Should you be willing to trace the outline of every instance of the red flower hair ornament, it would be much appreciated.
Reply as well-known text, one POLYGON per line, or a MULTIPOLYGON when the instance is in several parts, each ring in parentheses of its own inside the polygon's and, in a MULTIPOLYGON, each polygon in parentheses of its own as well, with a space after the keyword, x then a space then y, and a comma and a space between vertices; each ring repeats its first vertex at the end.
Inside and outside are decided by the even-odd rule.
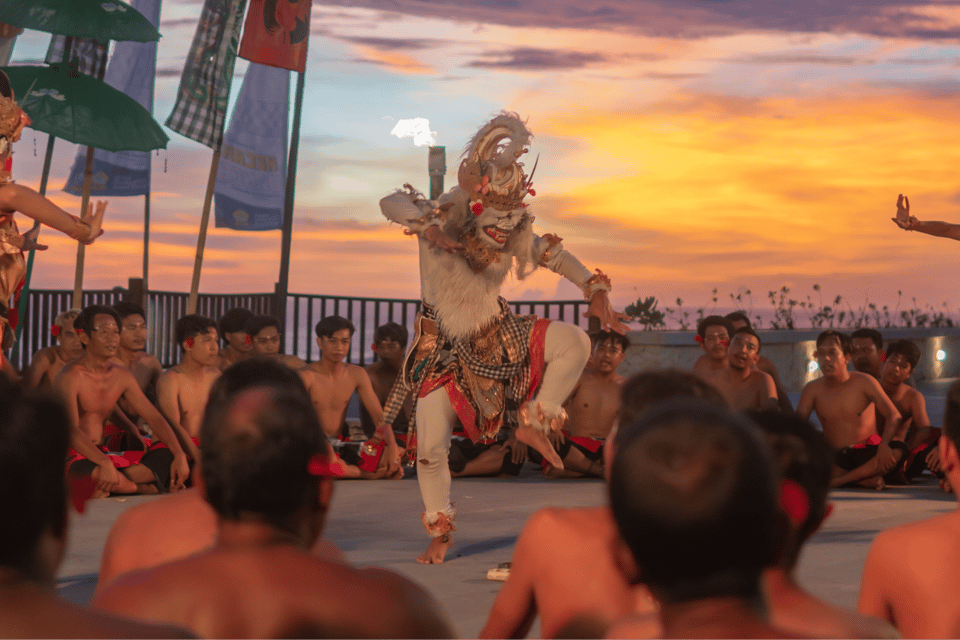
POLYGON ((52 336, 55 337, 59 336, 61 332, 61 328, 59 325, 55 324, 53 326, 52 324, 50 331, 52 336))

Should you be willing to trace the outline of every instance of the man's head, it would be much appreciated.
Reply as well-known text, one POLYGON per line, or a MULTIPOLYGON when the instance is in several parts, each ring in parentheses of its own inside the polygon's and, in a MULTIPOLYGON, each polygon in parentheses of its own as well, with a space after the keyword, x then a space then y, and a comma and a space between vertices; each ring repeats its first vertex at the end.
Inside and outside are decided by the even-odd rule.
POLYGON ((752 324, 746 314, 739 311, 728 313, 724 318, 730 322, 735 332, 742 327, 752 328, 752 324))
POLYGON ((761 428, 772 449, 781 476, 780 505, 789 526, 785 528, 786 537, 778 564, 787 571, 791 570, 796 563, 803 544, 819 527, 828 513, 827 499, 831 474, 830 451, 822 433, 805 420, 773 410, 749 412, 748 416, 761 428))
POLYGON ((689 398, 677 398, 655 406, 628 425, 621 425, 609 486, 610 504, 621 536, 630 551, 645 582, 662 602, 672 604, 716 597, 757 598, 760 594, 760 572, 775 561, 778 513, 772 455, 755 427, 746 418, 711 403, 689 398))
POLYGON ((862 328, 851 333, 851 346, 852 360, 854 367, 857 371, 875 376, 879 374, 883 360, 883 337, 876 329, 862 328))
POLYGON ((850 337, 841 332, 832 329, 821 332, 818 336, 816 342, 816 355, 819 367, 824 376, 829 377, 844 376, 851 356, 852 347, 850 337))
POLYGON ((273 357, 279 354, 281 339, 278 320, 272 316, 264 315, 256 315, 247 320, 244 331, 249 336, 253 355, 258 356, 273 357))
POLYGON ((731 323, 723 317, 714 315, 706 317, 698 323, 697 332, 701 343, 701 347, 710 359, 717 361, 721 361, 727 358, 727 350, 733 330, 731 323))
POLYGON ((83 309, 74 321, 74 328, 80 336, 81 341, 88 354, 101 358, 109 358, 116 355, 120 344, 120 318, 117 312, 111 307, 103 305, 92 305, 83 309))
POLYGON ((325 317, 318 322, 315 327, 317 338, 317 343, 320 348, 322 357, 333 362, 339 362, 346 358, 349 353, 351 341, 355 328, 353 324, 345 318, 335 315, 325 317))
POLYGON ((194 360, 204 366, 211 366, 216 363, 218 351, 218 337, 216 324, 212 319, 196 314, 189 314, 179 319, 175 326, 175 338, 182 352, 183 357, 194 360))
POLYGON ((55 318, 52 329, 56 337, 58 344, 63 351, 67 359, 73 359, 81 356, 83 352, 83 347, 78 335, 74 326, 74 321, 80 313, 81 309, 71 309, 61 313, 55 318))
POLYGON ((273 359, 258 357, 254 357, 231 365, 224 370, 211 387, 206 409, 210 410, 219 407, 241 390, 257 386, 272 385, 294 391, 309 400, 309 394, 301 378, 295 371, 273 359))
POLYGON ((136 303, 123 301, 118 303, 113 306, 120 318, 120 344, 122 348, 131 351, 141 351, 145 349, 147 337, 147 329, 144 308, 136 303))
POLYGON ((224 346, 228 346, 232 349, 238 352, 245 353, 252 351, 252 345, 247 343, 247 335, 245 328, 247 321, 254 317, 253 313, 247 309, 238 307, 229 310, 220 317, 218 324, 218 328, 219 334, 224 342, 224 346))
POLYGON ((921 350, 910 340, 897 340, 889 345, 886 351, 886 360, 882 370, 882 381, 889 384, 896 385, 904 383, 914 371, 921 358, 921 350))
POLYGON ((614 373, 625 358, 626 352, 630 345, 630 341, 627 336, 613 331, 602 331, 593 336, 593 353, 592 362, 595 369, 600 373, 609 374, 614 373))
POLYGON ((408 343, 408 330, 403 326, 395 322, 389 322, 376 328, 374 335, 372 348, 380 360, 399 366, 408 343))
POLYGON ((309 527, 309 545, 319 536, 330 495, 329 473, 323 473, 323 467, 330 464, 329 447, 309 398, 299 391, 270 384, 242 389, 222 401, 208 406, 200 431, 204 446, 202 450, 202 474, 205 497, 219 517, 228 521, 258 521, 299 536, 309 527))
POLYGON ((23 579, 52 584, 66 546, 67 520, 67 506, 64 468, 69 442, 69 419, 61 403, 45 396, 22 391, 4 377, 0 377, 0 478, 3 488, 0 492, 0 513, 4 514, 0 528, 3 542, 0 546, 0 566, 14 571, 23 579))
POLYGON ((750 369, 755 366, 759 359, 761 347, 761 340, 758 334, 752 329, 748 327, 741 327, 735 331, 728 349, 728 360, 731 368, 737 370, 742 371, 746 369, 750 369))

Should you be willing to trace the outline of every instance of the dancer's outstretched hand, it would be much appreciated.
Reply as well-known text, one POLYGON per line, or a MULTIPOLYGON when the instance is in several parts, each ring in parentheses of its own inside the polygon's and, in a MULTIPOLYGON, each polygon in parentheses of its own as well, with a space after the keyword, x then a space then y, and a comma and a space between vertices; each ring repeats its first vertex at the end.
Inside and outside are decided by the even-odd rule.
POLYGON ((439 226, 431 225, 426 228, 422 233, 431 248, 437 248, 451 254, 459 252, 463 249, 463 245, 449 237, 446 233, 441 230, 439 226))
POLYGON ((87 223, 91 229, 88 239, 84 240, 82 244, 91 245, 96 239, 96 238, 103 234, 102 223, 108 201, 97 201, 95 212, 90 213, 90 209, 89 204, 80 221, 87 223))
POLYGON ((624 334, 629 329, 620 321, 630 318, 625 314, 615 311, 610 304, 606 291, 601 290, 596 292, 592 297, 587 312, 583 313, 584 317, 596 316, 600 321, 602 330, 607 331, 615 331, 620 334, 624 334))
POLYGON ((907 230, 914 230, 919 222, 916 218, 910 215, 910 206, 908 197, 900 194, 897 201, 897 212, 896 217, 891 219, 902 229, 907 230))
POLYGON ((37 243, 40 227, 38 222, 38 224, 25 233, 23 235, 23 243, 20 250, 24 251, 38 250, 40 251, 49 249, 47 245, 37 243))

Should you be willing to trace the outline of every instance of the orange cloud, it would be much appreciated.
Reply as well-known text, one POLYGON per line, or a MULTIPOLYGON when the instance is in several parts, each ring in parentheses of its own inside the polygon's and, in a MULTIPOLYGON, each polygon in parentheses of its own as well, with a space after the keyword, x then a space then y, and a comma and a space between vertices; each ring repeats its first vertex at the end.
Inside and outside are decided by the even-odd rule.
POLYGON ((412 75, 429 75, 435 73, 435 70, 423 64, 417 60, 409 56, 394 52, 382 51, 371 47, 363 46, 357 46, 362 58, 384 67, 394 72, 412 75))

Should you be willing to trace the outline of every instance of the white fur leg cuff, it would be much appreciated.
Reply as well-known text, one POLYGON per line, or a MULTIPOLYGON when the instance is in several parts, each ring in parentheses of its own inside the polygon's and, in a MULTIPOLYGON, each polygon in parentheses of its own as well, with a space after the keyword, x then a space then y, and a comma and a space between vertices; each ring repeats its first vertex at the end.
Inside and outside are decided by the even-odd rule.
POLYGON ((561 405, 554 405, 535 400, 531 400, 521 406, 520 411, 521 427, 530 427, 539 432, 546 433, 560 430, 567 419, 567 414, 561 405))
POLYGON ((426 530, 431 538, 437 538, 457 530, 454 524, 455 518, 455 511, 451 504, 445 511, 430 513, 422 513, 421 518, 426 530))

